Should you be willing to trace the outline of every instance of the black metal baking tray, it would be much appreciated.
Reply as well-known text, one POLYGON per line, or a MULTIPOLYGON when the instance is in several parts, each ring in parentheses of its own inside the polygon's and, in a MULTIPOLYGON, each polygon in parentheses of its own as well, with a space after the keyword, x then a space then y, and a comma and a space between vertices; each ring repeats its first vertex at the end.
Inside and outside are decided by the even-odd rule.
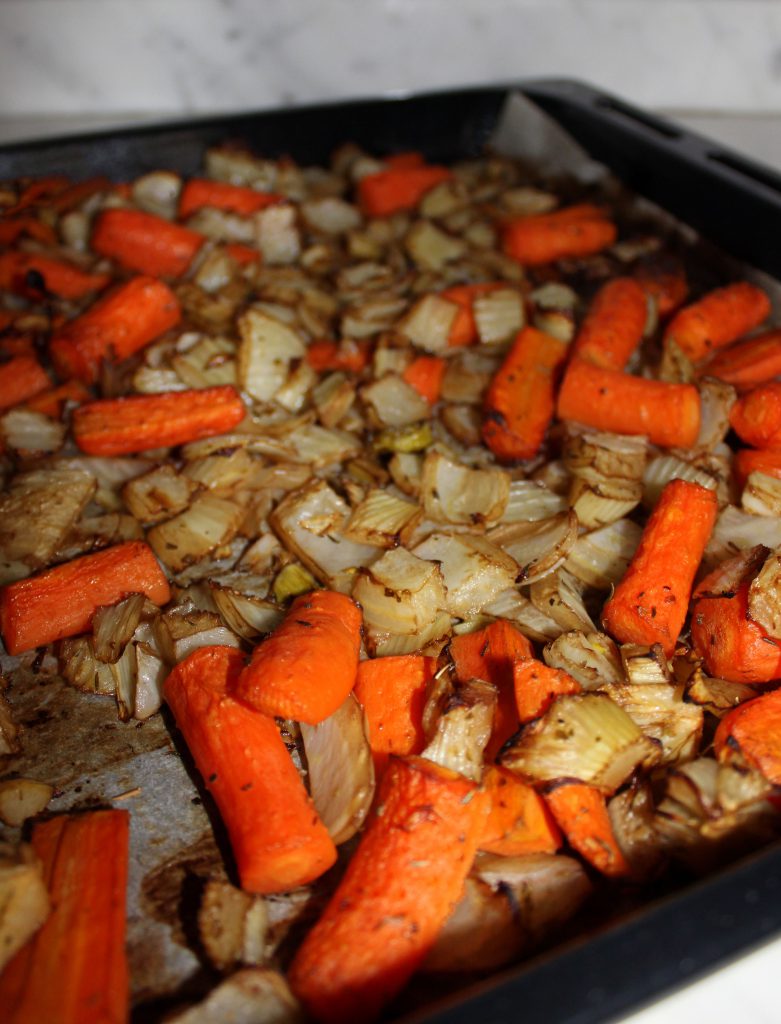
MULTIPOLYGON (((629 187, 666 209, 730 253, 775 276, 781 276, 781 175, 728 149, 582 83, 566 80, 522 80, 510 83, 408 96, 325 104, 87 134, 0 146, 0 179, 57 172, 81 178, 102 173, 120 181, 163 166, 191 175, 199 169, 205 147, 229 139, 243 140, 254 150, 271 157, 287 154, 302 162, 324 162, 337 143, 352 140, 377 153, 419 148, 430 160, 447 161, 480 154, 495 128, 508 95, 517 90, 538 105, 629 187)), ((512 1024, 597 1024, 614 1018, 722 964, 781 931, 781 844, 775 844, 704 880, 651 903, 623 919, 404 1018, 406 1024, 512 1024)))

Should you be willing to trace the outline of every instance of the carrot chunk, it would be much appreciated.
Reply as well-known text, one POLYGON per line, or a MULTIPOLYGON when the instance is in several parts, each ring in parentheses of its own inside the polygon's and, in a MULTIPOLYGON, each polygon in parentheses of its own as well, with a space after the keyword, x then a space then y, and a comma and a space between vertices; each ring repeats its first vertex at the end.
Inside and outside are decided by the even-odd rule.
POLYGON ((590 307, 574 343, 574 356, 583 358, 600 367, 613 370, 623 370, 630 357, 642 339, 648 315, 646 294, 641 285, 631 278, 623 277, 610 280, 599 290, 590 307))
POLYGON ((61 416, 65 403, 69 401, 80 404, 90 400, 92 396, 85 386, 77 380, 70 380, 63 384, 45 391, 28 400, 25 404, 28 409, 39 412, 56 419, 61 416))
POLYGON ((446 366, 446 361, 442 358, 430 356, 419 356, 404 371, 402 375, 404 380, 433 406, 439 399, 446 366))
POLYGON ((673 340, 692 361, 700 361, 714 349, 728 345, 762 323, 770 313, 770 300, 763 290, 747 282, 739 282, 712 291, 698 301, 680 310, 668 325, 664 335, 665 344, 673 340))
POLYGON ((423 154, 417 151, 406 151, 388 155, 383 158, 383 162, 388 169, 407 169, 419 167, 425 165, 425 160, 423 154))
POLYGON ((543 799, 529 786, 507 769, 491 765, 485 771, 482 783, 489 805, 488 815, 478 842, 478 849, 503 856, 520 856, 535 853, 555 853, 561 845, 561 835, 543 799))
POLYGON ((777 479, 781 479, 781 450, 775 449, 741 449, 735 455, 733 461, 733 473, 737 485, 740 490, 744 488, 749 475, 753 472, 759 472, 777 479))
POLYGON ((758 770, 772 783, 777 786, 781 785, 781 690, 777 690, 741 704, 722 718, 714 737, 714 746, 717 757, 722 761, 728 761, 737 753, 752 767, 758 770))
POLYGON ((514 691, 520 723, 529 722, 541 716, 548 708, 555 697, 561 694, 572 694, 581 692, 581 685, 566 671, 551 667, 533 658, 516 661, 513 666, 514 691))
POLYGON ((415 654, 368 659, 359 663, 354 692, 365 713, 368 727, 368 736, 377 777, 385 770, 390 754, 402 756, 421 753, 426 743, 422 721, 428 687, 433 679, 437 659, 415 654))
POLYGON ((51 226, 33 217, 25 216, 0 220, 0 245, 13 245, 23 234, 45 245, 52 246, 56 245, 58 241, 57 234, 51 226))
POLYGON ((358 186, 358 202, 364 214, 371 217, 384 217, 400 211, 416 207, 424 195, 436 185, 451 178, 453 174, 446 168, 435 164, 409 167, 394 167, 363 177, 358 186))
POLYGON ((39 1024, 56 1021, 60 1024, 125 1024, 129 1010, 129 976, 125 949, 126 899, 129 853, 129 816, 126 811, 109 809, 56 817, 34 826, 31 845, 42 864, 44 878, 50 893, 52 912, 41 928, 7 965, 0 978, 0 1003, 5 1024, 39 1024))
POLYGON ((633 435, 646 435, 652 443, 665 447, 692 447, 696 441, 700 425, 700 398, 696 387, 688 384, 676 384, 647 379, 595 366, 584 360, 576 359, 569 365, 559 392, 557 411, 560 419, 573 421, 605 431, 633 435))
POLYGON ((228 243, 225 247, 225 252, 241 266, 245 266, 249 264, 259 262, 261 258, 260 251, 248 245, 240 243, 228 243))
POLYGON ((38 394, 51 386, 51 381, 35 356, 22 354, 14 357, 9 362, 0 365, 0 409, 10 408, 38 394))
POLYGON ((371 342, 357 341, 350 339, 340 343, 322 340, 313 342, 309 345, 306 355, 307 363, 318 372, 331 371, 344 371, 358 374, 362 372, 368 364, 371 356, 371 342))
POLYGON ((160 217, 136 209, 107 209, 98 216, 92 233, 91 244, 94 251, 113 260, 128 269, 153 276, 178 277, 185 273, 204 241, 204 236, 181 225, 172 223, 160 217))
POLYGON ((733 385, 740 391, 745 391, 772 380, 781 374, 781 330, 772 330, 746 341, 735 344, 717 353, 701 370, 703 375, 715 377, 733 385))
POLYGON ((545 794, 545 800, 554 818, 566 837, 571 847, 602 873, 610 877, 622 877, 630 874, 631 870, 614 835, 604 796, 597 788, 582 783, 566 782, 552 786, 545 794))
POLYGON ((113 604, 133 593, 143 593, 156 604, 163 605, 170 599, 169 585, 150 547, 144 541, 129 541, 77 559, 44 571, 35 576, 9 584, 0 590, 0 628, 9 654, 17 654, 88 630, 97 607, 113 604))
POLYGON ((296 598, 282 623, 271 636, 256 647, 251 660, 237 681, 236 695, 258 710, 268 714, 316 724, 332 714, 344 701, 354 686, 358 667, 362 619, 359 607, 346 595, 329 591, 315 591, 296 598))
POLYGON ((527 327, 520 331, 502 365, 489 386, 484 408, 483 439, 499 460, 513 461, 531 458, 539 451, 554 412, 557 376, 567 358, 568 344, 532 327, 527 327))
POLYGON ((507 287, 503 282, 483 282, 465 285, 457 285, 444 290, 440 294, 441 298, 451 302, 458 306, 458 311, 451 326, 447 342, 450 347, 461 347, 473 344, 478 338, 477 326, 473 313, 473 306, 476 299, 495 290, 507 287))
POLYGON ((36 297, 48 293, 67 299, 78 299, 92 292, 101 290, 109 283, 110 277, 105 274, 91 274, 65 261, 37 254, 9 250, 0 254, 0 288, 28 297, 36 297))
POLYGON ((243 215, 251 214, 283 200, 283 196, 209 179, 194 178, 186 182, 181 193, 178 213, 180 218, 185 218, 203 207, 211 207, 243 215))
POLYGON ((606 631, 622 643, 661 644, 668 657, 672 655, 687 614, 693 581, 715 521, 718 505, 715 491, 675 478, 666 485, 646 525, 640 543, 624 576, 604 606, 602 618, 606 631))
POLYGON ((634 275, 647 294, 655 300, 659 317, 666 317, 680 306, 686 300, 688 293, 688 283, 683 266, 676 259, 652 259, 638 267, 634 275))
POLYGON ((97 378, 101 362, 105 359, 124 360, 160 336, 180 321, 181 311, 175 295, 163 282, 149 276, 138 276, 120 286, 101 298, 80 316, 68 322, 54 335, 51 345, 51 355, 57 369, 63 376, 74 376, 93 383, 97 378))
POLYGON ((738 400, 730 411, 730 422, 734 430, 745 443, 761 449, 781 449, 781 382, 772 381, 756 388, 738 400))
POLYGON ((504 239, 504 252, 524 265, 532 266, 548 264, 567 257, 583 257, 599 252, 613 243, 617 234, 615 226, 599 208, 586 204, 581 204, 550 213, 523 217, 509 221, 505 226, 504 239))
POLYGON ((322 915, 297 950, 288 975, 292 989, 317 1022, 362 1024, 374 1020, 400 990, 431 948, 442 925, 457 902, 474 857, 487 806, 470 780, 423 758, 392 758, 380 786, 376 811, 340 883, 322 915))
POLYGON ((173 446, 224 433, 242 421, 246 411, 240 395, 231 385, 147 395, 138 395, 90 402, 75 410, 73 420, 74 439, 81 450, 91 455, 111 456, 129 454, 156 448, 173 446))

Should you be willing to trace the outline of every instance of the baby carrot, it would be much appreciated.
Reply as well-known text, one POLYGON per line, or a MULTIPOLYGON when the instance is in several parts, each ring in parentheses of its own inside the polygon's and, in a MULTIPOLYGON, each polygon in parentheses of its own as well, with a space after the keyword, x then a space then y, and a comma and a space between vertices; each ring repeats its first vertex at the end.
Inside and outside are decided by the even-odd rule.
POLYGON ((74 411, 73 422, 74 439, 81 450, 91 455, 112 456, 130 454, 151 449, 178 445, 224 433, 242 421, 246 411, 242 400, 235 388, 227 385, 201 389, 145 395, 135 395, 86 403, 74 411))
POLYGON ((157 605, 164 605, 170 598, 169 585, 151 549, 144 541, 130 541, 79 558, 10 584, 0 589, 0 627, 7 651, 13 655, 88 630, 97 607, 113 604, 133 593, 143 593, 157 605))
POLYGON ((371 356, 371 343, 364 341, 356 341, 349 339, 339 343, 324 340, 312 342, 308 347, 306 355, 307 363, 318 372, 331 371, 344 371, 358 374, 364 370, 368 364, 371 356))
POLYGON ((453 286, 441 292, 440 297, 458 306, 458 311, 451 325, 448 341, 449 347, 461 347, 470 345, 476 341, 478 337, 477 328, 473 313, 473 305, 476 298, 507 286, 501 282, 484 282, 471 284, 453 286))
POLYGON ((7 214, 12 215, 38 205, 42 202, 62 192, 70 183, 68 178, 62 175, 51 175, 44 177, 37 178, 24 188, 15 205, 5 209, 7 214))
POLYGON ((204 241, 204 236, 181 225, 175 224, 147 212, 133 209, 108 209, 99 214, 92 232, 91 244, 94 251, 113 260, 125 268, 153 276, 178 277, 185 273, 204 241))
POLYGON ((122 810, 106 809, 71 815, 62 815, 33 826, 32 847, 42 864, 44 879, 50 894, 52 910, 42 927, 8 964, 0 977, 0 1002, 4 1024, 41 1024, 45 1021, 60 1024, 125 1024, 129 1011, 129 978, 125 948, 126 898, 129 852, 129 814, 122 810))
POLYGON ((312 881, 332 866, 337 852, 307 793, 301 778, 272 718, 257 712, 229 696, 244 665, 244 655, 235 648, 212 646, 196 650, 173 669, 164 684, 164 695, 206 785, 213 796, 228 831, 242 888, 257 893, 283 892, 312 881))
POLYGON ((520 856, 535 853, 555 853, 561 845, 561 835, 543 799, 529 786, 507 769, 490 765, 484 772, 482 786, 489 804, 489 809, 478 843, 478 849, 503 856, 520 856))
POLYGON ((419 356, 404 371, 402 375, 404 380, 432 405, 439 400, 446 364, 444 359, 432 356, 419 356))
POLYGON ((560 694, 570 694, 582 692, 580 684, 564 670, 553 668, 533 658, 516 661, 513 666, 514 691, 520 723, 526 723, 539 717, 547 710, 554 698, 560 694))
POLYGON ((605 431, 633 435, 646 435, 652 443, 665 447, 692 447, 696 441, 700 425, 700 398, 696 387, 688 384, 676 384, 642 378, 613 370, 603 369, 577 358, 568 367, 558 397, 558 415, 560 419, 573 421, 605 431))
POLYGON ((225 252, 241 266, 245 266, 251 263, 259 262, 261 257, 259 250, 247 245, 240 243, 229 243, 225 245, 225 252))
POLYGON ((599 252, 613 243, 617 235, 615 226, 599 208, 586 204, 582 204, 550 213, 528 216, 512 220, 506 224, 504 235, 504 250, 506 254, 523 264, 531 266, 542 265, 568 257, 583 257, 599 252))
POLYGON ((740 449, 733 458, 733 472, 737 486, 740 490, 744 488, 749 475, 753 472, 759 472, 777 479, 781 479, 781 450, 775 449, 740 449))
POLYGON ((730 412, 730 422, 737 435, 747 444, 762 449, 781 449, 781 382, 771 381, 754 389, 737 401, 730 412))
POLYGON ((90 400, 92 396, 85 386, 77 380, 70 380, 63 384, 40 393, 25 403, 27 409, 39 412, 56 419, 60 418, 65 403, 69 401, 80 404, 90 400))
POLYGON ((324 1024, 372 1022, 398 993, 427 954, 443 924, 457 902, 474 857, 487 806, 477 795, 476 785, 463 776, 419 757, 393 758, 381 782, 376 810, 342 879, 319 920, 309 932, 294 957, 288 976, 292 989, 315 1020, 324 1024))
POLYGON ((597 293, 587 313, 574 344, 573 355, 587 360, 600 367, 615 370, 623 370, 628 360, 643 337, 648 311, 646 294, 640 284, 631 278, 623 277, 608 281, 597 293))
POLYGON ((631 870, 614 835, 604 796, 597 788, 578 782, 555 783, 544 794, 547 805, 570 845, 594 867, 602 873, 610 877, 620 877, 630 874, 631 870))
POLYGON ((436 165, 420 165, 411 167, 394 167, 363 177, 358 186, 358 199, 359 205, 365 215, 371 217, 384 217, 400 211, 416 207, 425 193, 438 184, 451 178, 452 174, 447 168, 436 165))
POLYGON ((720 352, 701 369, 702 374, 717 378, 733 385, 741 392, 765 383, 781 375, 781 330, 773 330, 731 346, 720 352))
POLYGON ((0 220, 0 245, 13 245, 23 234, 45 245, 53 246, 57 244, 57 234, 51 226, 34 217, 24 216, 25 217, 9 218, 0 220))
POLYGON ((108 274, 91 274, 66 261, 31 253, 10 250, 0 254, 0 288, 28 297, 33 297, 48 293, 67 299, 78 299, 92 292, 101 290, 110 282, 108 274))
POLYGON ((532 458, 540 449, 554 411, 554 397, 558 374, 567 357, 568 344, 532 327, 525 327, 519 334, 488 389, 484 408, 483 439, 499 460, 514 461, 532 458))
POLYGON ((736 756, 741 757, 753 768, 757 769, 775 786, 781 785, 781 689, 743 703, 723 717, 714 735, 714 746, 717 757, 722 761, 728 761, 736 756))
POLYGON ((421 753, 426 743, 422 720, 428 688, 433 680, 436 659, 416 654, 362 660, 358 666, 354 692, 365 713, 368 729, 368 738, 372 753, 377 778, 385 770, 390 754, 402 756, 421 753))
POLYGON ((211 207, 243 215, 248 215, 282 200, 283 196, 209 179, 194 178, 186 182, 181 193, 178 213, 180 218, 185 218, 203 207, 211 207))
POLYGON ((35 357, 31 355, 18 355, 0 366, 0 410, 10 408, 38 394, 51 386, 51 381, 43 368, 35 357))
POLYGON ((79 206, 92 196, 102 192, 111 192, 114 186, 107 177, 97 176, 70 185, 45 202, 46 208, 60 214, 79 206))
POLYGON ((388 155, 382 158, 386 168, 393 169, 408 169, 422 166, 426 163, 423 154, 417 151, 407 151, 388 155))
POLYGON ((655 300, 659 317, 665 317, 675 310, 686 300, 688 293, 688 284, 684 268, 677 260, 661 260, 653 259, 641 264, 634 273, 634 277, 641 285, 647 294, 655 300))
POLYGON ((731 343, 762 323, 770 313, 770 300, 763 290, 747 282, 738 282, 712 291, 698 301, 680 310, 668 325, 664 335, 664 342, 674 340, 680 349, 693 361, 700 361, 713 350, 731 343))
POLYGON ((250 662, 238 678, 235 691, 237 697, 261 712, 316 725, 335 711, 347 697, 355 684, 361 638, 362 615, 357 605, 346 595, 329 591, 315 591, 296 598, 282 623, 271 636, 256 647, 250 662))
POLYGON ((602 620, 607 632, 623 643, 653 644, 660 643, 668 657, 672 656, 686 617, 694 578, 715 522, 718 506, 715 491, 675 478, 666 485, 644 529, 640 543, 624 576, 604 606, 602 620))
POLYGON ((102 359, 124 360, 157 338, 179 322, 181 315, 179 304, 176 297, 166 284, 152 277, 138 276, 103 296, 80 316, 68 322, 54 335, 50 347, 52 358, 59 373, 64 376, 75 376, 90 383, 96 381, 102 359))

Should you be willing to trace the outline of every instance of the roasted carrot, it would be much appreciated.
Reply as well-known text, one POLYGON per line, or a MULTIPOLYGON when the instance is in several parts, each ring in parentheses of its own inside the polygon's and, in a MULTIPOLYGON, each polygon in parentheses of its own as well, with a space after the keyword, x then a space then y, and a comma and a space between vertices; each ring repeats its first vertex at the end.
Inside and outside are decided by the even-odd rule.
POLYGON ((201 389, 145 395, 135 395, 86 403, 73 412, 73 432, 76 443, 86 454, 109 456, 130 454, 155 448, 175 446, 226 432, 241 422, 246 412, 242 399, 231 385, 201 389))
POLYGON ((747 282, 739 282, 712 291, 698 301, 680 310, 668 325, 664 335, 664 342, 674 341, 683 352, 694 362, 700 361, 715 349, 728 345, 762 323, 770 313, 770 300, 763 290, 747 282))
POLYGON ((185 273, 204 241, 204 236, 181 225, 173 223, 149 213, 134 209, 108 209, 99 214, 92 232, 91 244, 94 251, 113 260, 125 268, 153 276, 178 277, 185 273))
POLYGON ((150 547, 144 541, 129 541, 42 571, 37 575, 7 585, 0 590, 0 628, 9 654, 17 654, 88 630, 97 607, 113 604, 133 593, 143 593, 156 605, 163 605, 171 598, 169 585, 150 547))
POLYGON ((424 195, 436 185, 451 178, 453 174, 447 168, 436 165, 422 165, 410 167, 394 167, 363 177, 358 186, 358 202, 364 214, 371 217, 384 217, 400 211, 416 207, 424 195))
POLYGON ((718 352, 712 359, 701 368, 702 375, 715 377, 733 385, 740 391, 746 391, 772 380, 781 375, 781 330, 773 330, 743 342, 738 343, 718 352))
POLYGON ((234 648, 213 646, 197 649, 174 668, 164 684, 164 695, 206 785, 213 796, 228 831, 242 887, 252 893, 284 892, 314 880, 331 867, 336 858, 336 849, 316 811, 273 719, 252 709, 230 696, 244 665, 244 654, 234 648))
POLYGON ((44 177, 37 178, 24 188, 15 205, 6 209, 6 215, 14 215, 24 210, 39 204, 62 192, 70 183, 69 179, 62 175, 51 175, 44 177))
POLYGON ((605 431, 633 435, 646 435, 652 443, 665 447, 692 447, 696 441, 700 425, 700 398, 697 388, 688 384, 676 384, 647 379, 595 366, 585 360, 575 359, 568 367, 558 396, 557 411, 560 419, 573 421, 605 431))
POLYGON ((509 221, 504 228, 504 251, 511 257, 523 264, 532 266, 548 264, 567 257, 583 257, 599 252, 613 243, 617 234, 615 226, 599 208, 585 203, 549 213, 523 217, 509 221))
POLYGON ((358 668, 354 692, 365 713, 368 729, 368 736, 377 777, 385 770, 390 754, 402 756, 421 753, 426 741, 423 729, 423 712, 428 690, 434 675, 437 660, 417 654, 411 654, 360 661, 358 668))
POLYGON ((33 411, 40 412, 55 419, 59 419, 62 413, 64 405, 68 401, 78 404, 82 404, 90 400, 92 396, 84 384, 77 380, 70 380, 63 384, 42 392, 26 402, 26 407, 33 411))
POLYGON ((288 976, 292 989, 315 1020, 324 1024, 372 1022, 405 984, 433 944, 440 929, 459 898, 474 855, 488 804, 478 798, 474 782, 420 757, 392 758, 380 785, 375 812, 343 878, 319 920, 309 932, 294 957, 288 976))
POLYGON ((649 296, 655 300, 658 314, 662 318, 667 316, 679 307, 686 300, 688 293, 688 283, 684 268, 678 260, 661 260, 652 257, 649 261, 639 264, 633 275, 649 296))
POLYGON ((714 735, 714 746, 717 757, 722 761, 728 761, 736 757, 741 758, 751 767, 757 770, 776 786, 781 785, 781 689, 769 693, 743 703, 723 717, 714 735))
POLYGON ((32 334, 19 334, 5 333, 0 338, 0 354, 4 357, 9 358, 13 358, 17 356, 27 356, 37 360, 35 340, 32 334))
POLYGON ((0 366, 0 409, 10 408, 30 398, 51 387, 51 381, 43 368, 35 357, 31 355, 18 355, 0 366))
POLYGON ((102 192, 110 192, 114 187, 108 178, 101 176, 97 176, 83 181, 74 183, 46 200, 45 207, 61 214, 79 206, 92 196, 102 192))
POLYGON ((226 253, 241 266, 245 266, 249 264, 259 262, 261 257, 260 251, 248 245, 240 243, 228 243, 225 247, 226 253))
POLYGON ((346 595, 329 591, 313 591, 295 599, 282 623, 271 636, 256 647, 251 660, 237 681, 236 696, 263 713, 315 724, 329 716, 343 703, 355 684, 361 638, 362 615, 357 605, 346 595))
POLYGON ((482 786, 489 804, 489 810, 478 844, 479 849, 503 856, 520 856, 535 853, 555 853, 561 845, 561 835, 543 799, 529 786, 507 769, 491 765, 484 772, 482 786))
POLYGON ((309 365, 318 372, 331 371, 344 371, 358 374, 363 371, 368 364, 371 356, 371 343, 366 341, 356 341, 351 338, 338 343, 324 340, 312 342, 307 349, 306 358, 309 365))
POLYGON ((119 361, 124 360, 157 338, 179 322, 181 313, 177 298, 166 284, 152 277, 138 276, 103 296, 80 316, 67 322, 53 337, 51 345, 52 358, 59 373, 63 376, 74 376, 89 382, 96 381, 102 361, 107 358, 119 361))
POLYGON ((754 389, 737 401, 730 412, 730 423, 737 434, 745 443, 761 449, 781 449, 781 382, 772 381, 754 389))
POLYGON ((474 343, 478 337, 476 322, 473 313, 474 300, 481 296, 507 286, 502 282, 485 282, 472 284, 451 286, 440 293, 441 298, 451 302, 458 306, 458 311, 452 323, 448 338, 448 346, 453 347, 462 347, 474 343))
POLYGON ((46 245, 55 246, 58 240, 56 232, 50 225, 43 222, 34 217, 26 216, 16 218, 0 219, 0 245, 13 245, 23 234, 46 245))
POLYGON ((716 518, 718 502, 714 491, 680 479, 674 479, 666 485, 644 529, 640 543, 625 574, 604 607, 602 620, 607 632, 622 643, 661 644, 668 658, 672 655, 687 614, 693 581, 716 518))
POLYGON ((568 348, 567 344, 533 327, 525 327, 518 335, 503 363, 490 384, 485 401, 482 435, 485 443, 501 461, 514 461, 532 458, 539 451, 554 412, 557 377, 566 360, 568 348))
POLYGON ((602 873, 610 877, 621 877, 630 874, 631 870, 614 835, 604 796, 597 788, 579 782, 563 782, 552 785, 544 794, 548 807, 571 847, 602 873))
POLYGON ((42 864, 43 876, 49 890, 52 911, 40 929, 7 965, 0 978, 0 1002, 4 1024, 125 1024, 129 1015, 129 975, 125 947, 126 899, 129 853, 129 814, 123 810, 106 809, 71 815, 62 815, 33 826, 32 847, 42 864))
POLYGON ((251 214, 283 200, 283 196, 209 179, 193 178, 186 182, 181 193, 178 214, 180 218, 185 218, 203 207, 211 207, 243 215, 251 214))
POLYGON ((402 375, 404 380, 432 405, 436 403, 439 399, 446 366, 446 361, 442 358, 430 356, 419 356, 404 371, 402 375))
POLYGON ((106 274, 91 274, 66 261, 32 253, 9 250, 0 254, 0 288, 31 298, 52 294, 67 299, 77 299, 96 291, 102 290, 109 283, 110 277, 106 274))
POLYGON ((744 487, 751 472, 759 472, 777 479, 781 479, 781 450, 775 449, 742 449, 734 454, 732 469, 737 486, 741 491, 744 487))
POLYGON ((383 158, 383 162, 388 169, 407 169, 419 167, 425 165, 425 159, 422 153, 415 151, 406 151, 388 155, 383 158))
POLYGON ((454 665, 457 682, 465 683, 474 678, 484 679, 497 687, 498 699, 492 734, 485 752, 486 761, 491 761, 504 744, 517 729, 519 724, 513 681, 513 664, 518 660, 533 657, 533 650, 530 641, 507 621, 500 619, 483 629, 453 637, 449 647, 449 653, 454 665))
POLYGON ((519 719, 521 723, 529 722, 541 716, 548 708, 555 697, 561 694, 572 694, 581 692, 581 685, 566 671, 551 667, 533 658, 516 661, 513 666, 514 689, 519 719))
POLYGON ((642 339, 648 315, 648 302, 645 291, 638 282, 628 277, 620 277, 608 281, 597 293, 586 315, 574 343, 573 355, 587 360, 599 367, 615 370, 623 370, 630 357, 642 339))

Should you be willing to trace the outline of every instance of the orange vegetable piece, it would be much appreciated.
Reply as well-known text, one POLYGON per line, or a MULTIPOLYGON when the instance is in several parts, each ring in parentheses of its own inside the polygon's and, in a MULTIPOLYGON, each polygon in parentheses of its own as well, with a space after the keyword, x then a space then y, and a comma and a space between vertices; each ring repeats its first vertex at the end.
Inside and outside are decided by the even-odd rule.
POLYGON ((441 358, 432 356, 419 356, 404 371, 402 375, 404 380, 433 406, 439 399, 447 361, 441 358))
POLYGON ((0 220, 0 245, 13 245, 23 234, 45 245, 53 246, 57 244, 57 234, 51 226, 33 217, 26 216, 0 220))
POLYGON ((61 175, 52 175, 44 177, 37 178, 24 188, 16 204, 5 210, 6 215, 12 215, 39 204, 43 201, 62 192, 69 184, 69 179, 61 175))
POLYGON ((549 213, 522 217, 506 222, 504 234, 504 252, 524 265, 534 266, 548 264, 564 258, 584 257, 601 251, 615 241, 617 233, 615 227, 602 210, 589 204, 582 204, 549 213))
POLYGON ((489 810, 478 844, 479 849, 503 856, 521 856, 534 853, 555 853, 561 846, 561 834, 544 801, 533 788, 527 785, 511 772, 502 767, 490 766, 484 772, 482 783, 489 805, 489 810))
POLYGON ((25 403, 26 407, 33 411, 40 412, 55 419, 60 419, 65 403, 69 401, 80 404, 90 400, 92 396, 85 386, 77 380, 70 380, 63 384, 40 393, 25 403))
POLYGON ((480 283, 453 286, 441 292, 440 297, 455 304, 459 307, 450 329, 448 340, 449 347, 461 347, 473 344, 478 338, 477 328, 473 313, 473 306, 476 299, 495 290, 508 286, 502 282, 484 282, 480 283))
POLYGON ((49 293, 67 299, 78 299, 92 292, 101 290, 110 282, 108 274, 91 274, 66 261, 37 254, 10 250, 0 253, 0 288, 25 296, 34 297, 49 293))
POLYGON ((81 205, 92 196, 101 192, 112 192, 113 186, 109 179, 103 176, 97 176, 70 185, 47 200, 45 204, 46 208, 61 214, 81 205))
POLYGON ((133 593, 142 593, 158 606, 170 601, 170 589, 166 578, 150 547, 144 541, 130 541, 86 555, 7 585, 0 590, 0 628, 9 654, 17 654, 89 630, 94 612, 102 605, 112 605, 133 593))
POLYGON ((761 449, 781 449, 781 382, 771 381, 754 389, 737 401, 730 412, 730 422, 734 430, 745 443, 761 449))
POLYGON ((622 877, 630 874, 631 870, 615 837, 610 820, 605 798, 598 789, 589 785, 575 782, 565 782, 554 785, 545 792, 545 799, 548 807, 571 847, 600 872, 610 877, 622 877))
POLYGON ((714 746, 717 757, 722 761, 729 761, 736 753, 772 783, 777 786, 781 785, 781 689, 742 703, 723 717, 715 733, 714 746))
POLYGON ((415 151, 407 151, 389 155, 383 157, 383 162, 388 169, 407 169, 419 167, 425 165, 425 160, 422 153, 415 151))
POLYGON ((749 475, 753 472, 759 472, 777 479, 781 479, 781 450, 775 449, 740 449, 733 457, 733 473, 738 487, 741 491, 745 486, 749 475))
POLYGON ((668 325, 664 335, 665 344, 672 339, 692 361, 698 362, 704 358, 714 349, 728 345, 762 323, 770 313, 770 301, 765 292, 756 286, 747 282, 738 282, 712 291, 698 301, 680 310, 668 325))
POLYGON ((559 419, 574 421, 604 431, 634 435, 647 435, 651 442, 662 447, 692 447, 696 441, 700 426, 700 398, 696 387, 688 384, 676 384, 642 378, 614 370, 604 369, 577 358, 568 367, 558 396, 557 411, 559 419))
POLYGON ((392 758, 381 783, 375 812, 342 879, 319 920, 309 932, 293 959, 288 975, 292 989, 314 1019, 322 1024, 360 1024, 375 1020, 420 965, 459 898, 474 857, 487 806, 486 801, 472 798, 478 793, 474 782, 423 758, 392 758))
POLYGON ((306 358, 309 365, 318 372, 333 371, 344 371, 358 374, 364 370, 368 364, 371 356, 371 343, 367 341, 357 341, 350 339, 339 343, 322 340, 312 342, 307 349, 306 358))
POLYGON ((248 245, 238 243, 228 243, 225 247, 226 253, 241 266, 245 266, 249 264, 259 262, 261 258, 260 251, 248 245))
POLYGON ((573 354, 603 368, 615 370, 623 370, 630 357, 642 339, 648 315, 648 305, 645 291, 638 282, 627 276, 609 280, 597 293, 589 309, 574 343, 573 354))
POLYGON ((364 176, 358 184, 358 200, 360 208, 367 217, 384 217, 400 211, 416 207, 426 192, 442 182, 450 179, 452 175, 451 171, 444 167, 436 165, 421 165, 409 167, 392 167, 382 171, 364 176))
POLYGON ((781 375, 781 330, 773 330, 731 346, 717 353, 700 371, 704 375, 715 377, 733 385, 740 391, 745 391, 771 380, 781 375))
POLYGON ((73 422, 74 439, 81 450, 91 455, 112 456, 130 454, 155 448, 174 446, 223 433, 240 423, 246 412, 242 399, 231 385, 146 395, 135 395, 86 403, 74 411, 73 422))
POLYGON ((181 225, 173 223, 149 213, 134 209, 107 209, 98 215, 92 232, 91 243, 94 252, 111 259, 128 269, 153 276, 179 277, 186 272, 204 241, 204 236, 181 225))
POLYGON ((352 690, 356 678, 361 637, 362 614, 358 606, 346 595, 329 591, 314 591, 295 599, 282 623, 271 636, 256 647, 251 660, 238 679, 235 691, 237 697, 263 713, 315 724, 323 720, 340 706, 352 690))
POLYGON ((514 662, 513 669, 514 690, 520 723, 529 722, 541 716, 548 708, 555 697, 561 694, 575 694, 581 692, 581 685, 566 671, 551 667, 534 658, 530 658, 514 662))
POLYGON ((604 606, 602 619, 605 630, 621 643, 653 644, 660 643, 668 657, 672 655, 686 618, 694 578, 715 522, 719 503, 713 490, 675 478, 666 485, 645 527, 640 543, 624 576, 604 606))
POLYGON ((51 381, 43 368, 34 356, 22 354, 14 357, 9 361, 0 365, 0 410, 10 408, 38 394, 51 386, 51 381))
POLYGON ((688 284, 684 268, 677 260, 658 260, 654 258, 638 267, 634 275, 649 296, 655 300, 659 317, 666 317, 683 303, 688 295, 688 284))
POLYGON ((185 218, 203 207, 211 207, 241 215, 249 215, 284 200, 284 196, 260 191, 252 188, 239 186, 211 179, 193 178, 186 182, 181 193, 178 213, 180 218, 185 218))
POLYGON ((59 373, 64 376, 74 376, 89 383, 96 381, 102 360, 108 358, 118 361, 124 360, 162 335, 181 320, 181 311, 177 298, 167 285, 152 277, 139 275, 102 297, 79 316, 69 321, 54 335, 50 346, 52 358, 59 373))
POLYGON ((50 893, 52 911, 44 924, 8 964, 0 976, 0 1002, 4 1024, 126 1024, 129 1012, 129 976, 125 947, 126 899, 129 853, 129 814, 124 810, 105 809, 70 815, 62 815, 34 825, 31 846, 41 862, 44 880, 50 893))

